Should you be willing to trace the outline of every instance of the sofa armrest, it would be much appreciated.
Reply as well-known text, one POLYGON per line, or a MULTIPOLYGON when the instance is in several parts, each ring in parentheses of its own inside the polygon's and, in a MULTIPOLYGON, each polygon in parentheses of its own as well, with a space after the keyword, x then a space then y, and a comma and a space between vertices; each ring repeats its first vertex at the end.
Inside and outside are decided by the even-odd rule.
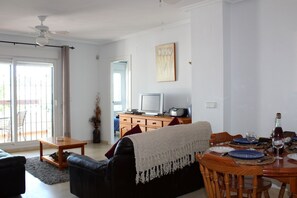
POLYGON ((83 155, 75 154, 71 154, 67 159, 69 166, 74 166, 72 167, 80 168, 93 173, 100 176, 105 177, 106 170, 108 162, 108 160, 105 160, 97 161, 87 156, 83 155))
POLYGON ((2 150, 0 150, 0 185, 2 190, 0 192, 0 197, 12 197, 25 193, 26 188, 25 185, 25 168, 26 158, 23 156, 15 156, 2 150))
POLYGON ((78 197, 96 198, 99 197, 109 198, 110 192, 110 187, 108 182, 106 182, 106 171, 109 160, 105 160, 97 161, 87 156, 76 154, 71 154, 67 159, 68 164, 69 168, 70 186, 70 192, 78 197))
POLYGON ((15 156, 2 150, 0 150, 0 168, 6 167, 10 167, 15 166, 24 165, 26 162, 26 158, 23 156, 15 156))

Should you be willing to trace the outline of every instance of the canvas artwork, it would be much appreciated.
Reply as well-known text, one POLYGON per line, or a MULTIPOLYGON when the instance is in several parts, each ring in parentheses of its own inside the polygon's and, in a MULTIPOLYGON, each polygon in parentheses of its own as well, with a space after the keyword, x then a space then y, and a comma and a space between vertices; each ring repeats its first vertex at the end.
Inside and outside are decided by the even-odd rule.
POLYGON ((157 81, 161 82, 170 81, 175 81, 176 79, 176 69, 175 50, 175 43, 171 43, 169 44, 165 44, 157 46, 156 47, 156 56, 157 76, 157 81))

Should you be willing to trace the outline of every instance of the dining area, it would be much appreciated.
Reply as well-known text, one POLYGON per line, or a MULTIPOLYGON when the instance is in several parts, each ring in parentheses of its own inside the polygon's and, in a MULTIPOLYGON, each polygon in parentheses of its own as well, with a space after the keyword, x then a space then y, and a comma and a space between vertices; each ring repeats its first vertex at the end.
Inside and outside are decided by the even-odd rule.
POLYGON ((275 188, 279 188, 278 195, 279 198, 286 197, 297 197, 297 137, 295 132, 289 131, 284 131, 278 138, 276 134, 272 133, 271 137, 257 137, 257 134, 249 132, 244 136, 240 134, 236 135, 232 135, 227 132, 212 133, 209 142, 210 147, 205 152, 196 154, 196 158, 200 165, 200 170, 203 177, 206 193, 209 198, 232 197, 250 197, 254 198, 261 197, 276 197, 269 195, 269 190, 272 186, 275 188), (276 181, 281 185, 275 185, 276 181))

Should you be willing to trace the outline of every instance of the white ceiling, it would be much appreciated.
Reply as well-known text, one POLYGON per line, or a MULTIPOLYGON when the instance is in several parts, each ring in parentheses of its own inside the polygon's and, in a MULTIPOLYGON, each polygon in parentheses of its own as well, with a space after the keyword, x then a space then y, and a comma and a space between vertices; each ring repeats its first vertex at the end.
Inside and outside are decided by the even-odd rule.
POLYGON ((157 27, 189 19, 190 13, 184 9, 202 0, 160 0, 144 0, 20 0, 9 0, 0 2, 0 33, 30 36, 36 36, 36 32, 31 28, 41 23, 36 16, 43 15, 49 15, 43 25, 48 25, 51 31, 68 31, 68 35, 55 35, 53 39, 72 40, 76 40, 101 44, 122 38, 126 36, 157 27))

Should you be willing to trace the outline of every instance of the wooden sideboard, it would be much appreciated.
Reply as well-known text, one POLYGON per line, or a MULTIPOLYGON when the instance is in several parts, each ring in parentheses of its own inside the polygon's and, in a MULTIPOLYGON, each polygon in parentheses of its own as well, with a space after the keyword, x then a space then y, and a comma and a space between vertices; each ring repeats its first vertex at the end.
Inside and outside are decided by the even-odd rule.
MULTIPOLYGON (((166 116, 153 116, 141 115, 129 114, 121 113, 123 114, 119 114, 120 122, 120 136, 122 137, 125 133, 138 124, 143 132, 149 131, 166 126, 171 122, 174 117, 166 116)), ((178 117, 180 123, 183 124, 187 124, 192 122, 190 117, 178 117)))

